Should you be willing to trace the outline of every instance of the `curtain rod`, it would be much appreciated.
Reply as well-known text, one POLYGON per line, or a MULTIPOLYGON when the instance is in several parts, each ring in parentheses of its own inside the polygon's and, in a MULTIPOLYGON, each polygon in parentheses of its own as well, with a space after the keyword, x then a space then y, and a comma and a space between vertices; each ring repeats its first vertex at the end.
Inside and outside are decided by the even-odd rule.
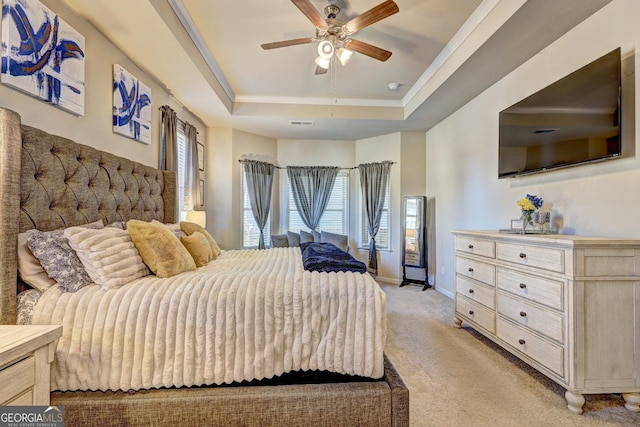
MULTIPOLYGON (((347 168, 349 167, 340 167, 337 169, 342 170, 351 170, 358 169, 358 166, 347 168)), ((394 164, 397 162, 389 161, 384 161, 379 163, 387 163, 394 164)), ((285 169, 288 167, 281 167, 276 165, 272 165, 276 168, 279 169, 285 169)), ((238 159, 239 163, 243 163, 249 159, 238 159)))
MULTIPOLYGON (((181 119, 176 115, 176 118, 178 122, 184 126, 188 123, 187 122, 181 119)), ((199 134, 199 132, 196 128, 196 133, 199 134)), ((162 110, 162 106, 157 109, 162 110)))

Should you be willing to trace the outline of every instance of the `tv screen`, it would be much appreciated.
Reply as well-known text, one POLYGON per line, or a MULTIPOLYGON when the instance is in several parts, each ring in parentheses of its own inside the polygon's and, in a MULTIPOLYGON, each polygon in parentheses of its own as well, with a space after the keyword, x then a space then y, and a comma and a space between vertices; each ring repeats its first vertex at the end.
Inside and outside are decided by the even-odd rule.
POLYGON ((499 179, 620 157, 621 153, 620 114, 621 70, 621 54, 619 48, 504 110, 499 114, 499 179))

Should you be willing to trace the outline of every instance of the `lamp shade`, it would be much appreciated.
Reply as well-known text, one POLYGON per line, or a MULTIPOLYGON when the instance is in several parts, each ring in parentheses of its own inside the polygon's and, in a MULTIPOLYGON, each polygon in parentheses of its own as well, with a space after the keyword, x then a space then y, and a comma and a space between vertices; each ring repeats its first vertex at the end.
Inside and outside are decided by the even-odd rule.
POLYGON ((317 57, 315 61, 318 66, 325 69, 329 69, 330 63, 330 59, 324 58, 320 57, 317 57))
POLYGON ((336 51, 336 55, 342 66, 346 65, 353 53, 354 52, 345 48, 340 48, 336 51))
POLYGON ((192 210, 187 212, 186 219, 189 222, 191 222, 199 225, 204 228, 206 227, 206 211, 196 211, 192 210))
POLYGON ((329 41, 327 40, 323 40, 325 41, 320 42, 318 46, 318 53, 321 58, 326 59, 330 59, 334 52, 334 48, 333 44, 329 41))

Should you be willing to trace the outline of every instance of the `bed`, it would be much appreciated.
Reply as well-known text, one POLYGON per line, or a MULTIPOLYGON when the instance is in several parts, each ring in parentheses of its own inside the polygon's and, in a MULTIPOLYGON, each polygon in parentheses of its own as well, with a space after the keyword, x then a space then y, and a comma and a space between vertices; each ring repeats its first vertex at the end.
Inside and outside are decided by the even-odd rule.
MULTIPOLYGON (((64 405, 67 423, 75 425, 133 425, 138 424, 173 425, 178 422, 195 425, 408 425, 408 391, 390 361, 383 355, 384 335, 377 332, 374 340, 365 337, 372 332, 364 330, 351 339, 336 333, 334 343, 322 354, 304 360, 305 350, 297 349, 284 354, 234 364, 229 355, 216 349, 200 355, 200 366, 188 375, 181 368, 178 381, 155 381, 158 373, 149 372, 145 380, 145 366, 129 366, 127 373, 118 372, 116 382, 98 374, 90 378, 96 367, 87 365, 71 379, 63 381, 64 373, 52 373, 52 382, 59 391, 52 392, 52 404, 64 405), (225 364, 215 363, 209 359, 221 357, 225 364), (351 343, 351 350, 345 351, 344 342, 351 343), (258 366, 255 372, 247 367, 258 366)), ((19 114, 0 108, 0 193, 4 207, 0 213, 1 252, 0 321, 4 324, 16 323, 17 266, 16 251, 18 234, 33 229, 45 231, 77 226, 101 220, 107 223, 132 220, 157 221, 168 224, 177 222, 175 173, 157 170, 21 124, 19 114)), ((300 253, 296 247, 267 251, 228 251, 206 268, 217 269, 246 257, 259 259, 256 265, 284 265, 300 253), (266 252, 284 258, 263 260, 266 252)), ((40 322, 63 324, 64 334, 58 345, 54 370, 86 363, 70 360, 63 343, 83 332, 63 320, 66 306, 59 311, 63 316, 37 314, 40 322)), ((280 270, 262 284, 266 287, 282 287, 290 300, 304 300, 301 293, 280 279, 285 270, 280 270)), ((344 273, 336 283, 327 287, 326 301, 340 301, 351 286, 339 286, 350 274, 344 273)), ((89 301, 82 313, 95 311, 88 290, 82 289, 83 295, 70 297, 69 308, 89 301)), ((247 293, 260 283, 260 273, 239 281, 230 280, 247 293)), ((339 310, 327 317, 342 317, 352 324, 368 323, 360 317, 339 310)), ((112 348, 106 356, 114 361, 120 353, 132 355, 136 349, 124 346, 112 348)), ((314 282, 321 276, 295 270, 293 276, 314 282)), ((340 323, 330 323, 325 330, 335 331, 340 323)), ((157 353, 158 340, 148 345, 157 353)), ((256 329, 253 333, 258 341, 263 331, 256 329)), ((140 278, 138 287, 143 288, 146 278, 140 278)), ((242 323, 259 324, 252 318, 242 323)), ((377 322, 379 328, 385 324, 381 317, 377 322)), ((369 300, 365 295, 356 306, 369 300)), ((120 368, 128 363, 114 363, 120 368)))

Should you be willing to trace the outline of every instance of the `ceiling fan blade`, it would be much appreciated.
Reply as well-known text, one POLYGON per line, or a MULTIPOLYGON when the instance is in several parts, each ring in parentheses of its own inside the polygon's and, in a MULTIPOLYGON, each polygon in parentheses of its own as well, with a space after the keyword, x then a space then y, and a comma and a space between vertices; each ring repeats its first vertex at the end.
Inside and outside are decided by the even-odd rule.
POLYGON ((352 34, 385 18, 386 18, 400 11, 396 3, 392 0, 388 0, 356 17, 347 22, 343 27, 349 32, 347 33, 352 34))
POLYGON ((327 73, 328 71, 328 69, 318 66, 316 66, 315 75, 322 75, 327 73))
POLYGON ((386 50, 372 45, 358 40, 347 39, 344 44, 346 48, 353 51, 363 54, 370 57, 385 62, 392 54, 392 52, 386 50))
POLYGON ((316 40, 310 37, 308 38, 304 38, 294 39, 276 42, 262 44, 261 46, 264 50, 268 50, 278 48, 291 46, 305 44, 314 42, 316 40))
POLYGON ((327 29, 328 27, 327 23, 323 17, 318 11, 311 3, 310 0, 291 0, 294 5, 318 28, 323 29, 327 29))

